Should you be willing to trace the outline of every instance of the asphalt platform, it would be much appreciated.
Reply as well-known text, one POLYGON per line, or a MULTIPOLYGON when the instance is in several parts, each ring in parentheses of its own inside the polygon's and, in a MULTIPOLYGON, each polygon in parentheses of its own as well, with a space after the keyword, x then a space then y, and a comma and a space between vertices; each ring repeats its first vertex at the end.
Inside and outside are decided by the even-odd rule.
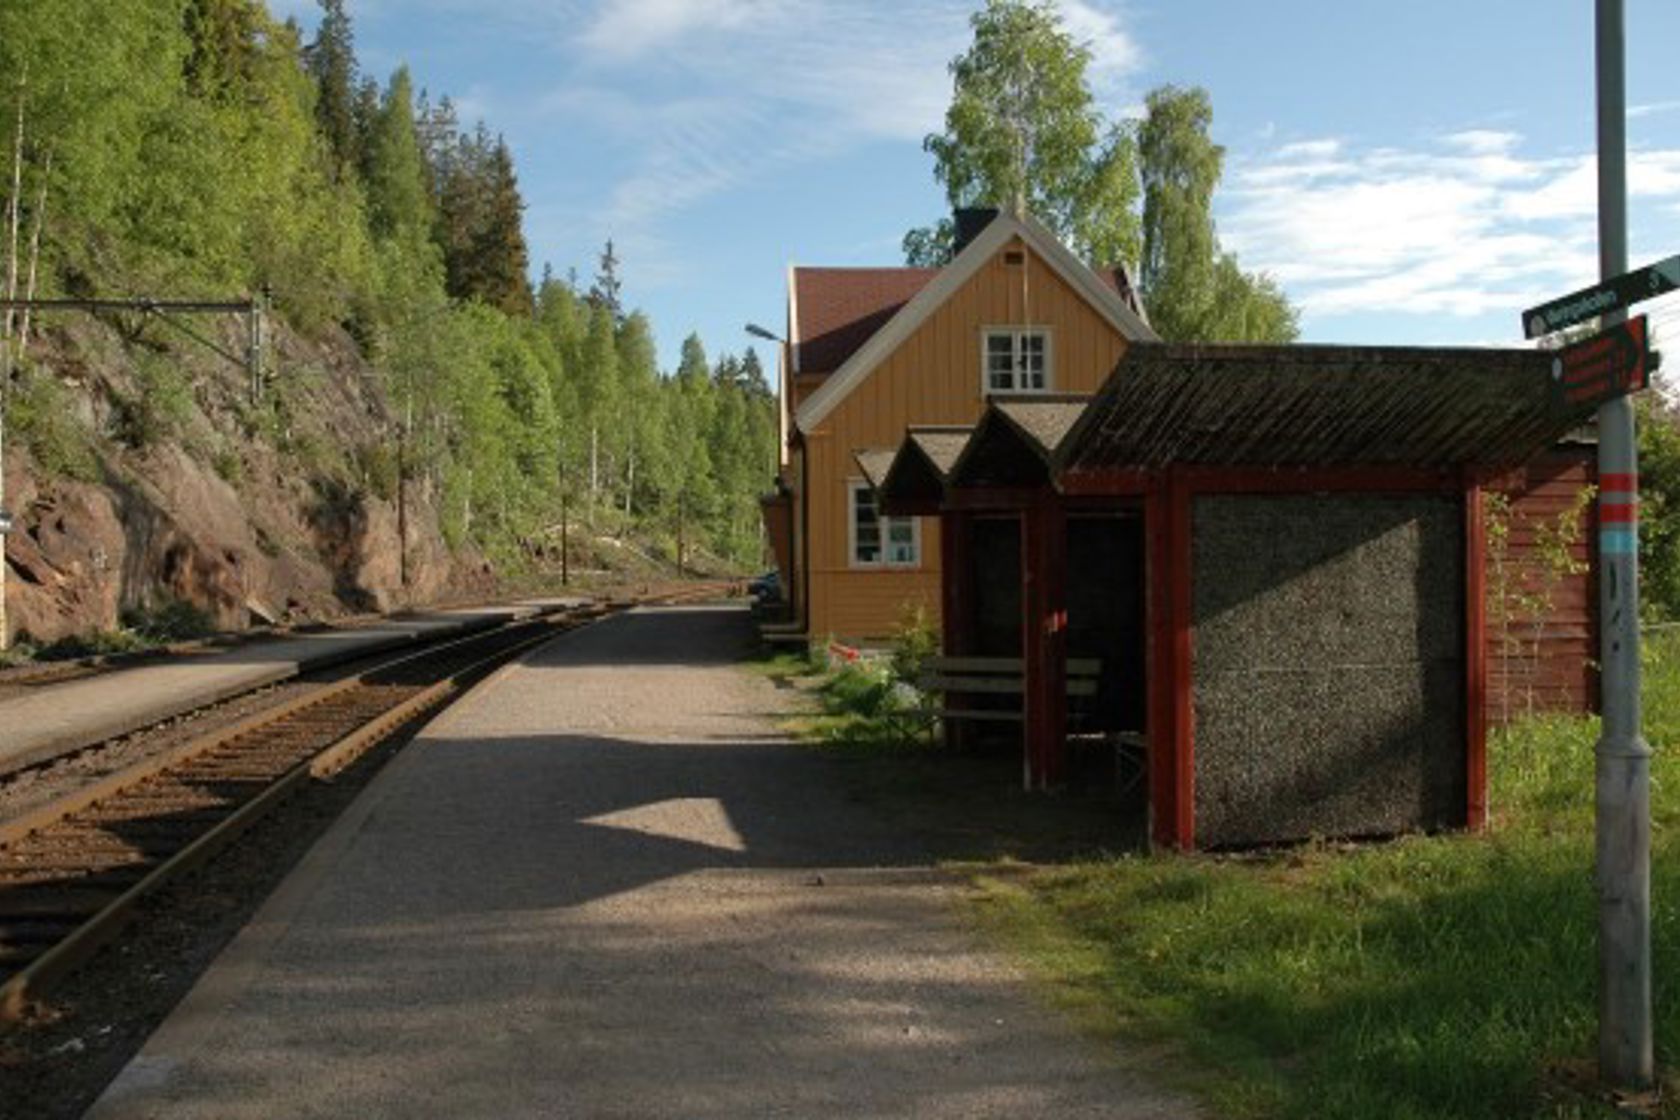
POLYGON ((51 757, 73 747, 123 734, 306 670, 324 668, 356 658, 417 643, 425 638, 483 630, 511 618, 552 611, 581 600, 552 600, 493 607, 435 611, 389 618, 370 625, 258 640, 224 649, 170 655, 166 660, 32 688, 0 700, 0 771, 15 769, 51 757))
POLYGON ((746 610, 716 606, 639 609, 564 635, 482 683, 393 760, 236 937, 89 1113, 94 1118, 416 1117, 743 1118, 1152 1118, 1196 1115, 1185 1101, 1152 1085, 1140 1059, 1075 1032, 1005 960, 985 948, 963 913, 960 881, 928 865, 916 843, 845 793, 835 759, 787 740, 776 723, 794 700, 737 661, 753 640, 746 610))

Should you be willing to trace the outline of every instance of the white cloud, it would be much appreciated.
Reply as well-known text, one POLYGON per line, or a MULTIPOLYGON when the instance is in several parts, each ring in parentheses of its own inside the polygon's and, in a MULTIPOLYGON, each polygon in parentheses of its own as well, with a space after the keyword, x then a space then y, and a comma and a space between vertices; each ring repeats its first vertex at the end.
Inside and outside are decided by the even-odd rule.
POLYGON ((1507 153, 1517 145, 1521 138, 1517 133, 1484 129, 1472 129, 1449 134, 1442 139, 1447 145, 1461 149, 1473 155, 1499 155, 1507 153))
MULTIPOLYGON (((1226 244, 1241 255, 1245 267, 1264 269, 1277 277, 1310 318, 1353 314, 1411 313, 1465 317, 1510 311, 1591 280, 1596 273, 1596 162, 1590 155, 1537 158, 1526 155, 1521 135, 1468 129, 1413 149, 1361 148, 1339 140, 1295 141, 1256 157, 1233 159, 1222 203, 1221 232, 1226 244)), ((1680 149, 1630 153, 1630 197, 1649 216, 1680 200, 1680 149)), ((1661 237, 1675 234, 1672 222, 1646 226, 1661 237)))
POLYGON ((1090 0, 1058 0, 1057 6, 1065 29, 1074 40, 1088 46, 1091 51, 1090 76, 1100 86, 1119 82, 1138 69, 1143 57, 1140 47, 1127 31, 1118 13, 1090 0))
MULTIPOLYGON (((918 4, 839 2, 831 0, 594 0, 578 13, 565 40, 577 59, 549 92, 530 103, 536 115, 601 134, 632 162, 588 220, 602 236, 638 240, 660 252, 660 224, 716 196, 804 164, 839 156, 873 142, 913 145, 941 127, 951 91, 948 64, 969 42, 974 0, 927 0, 918 4)), ((1067 30, 1092 49, 1091 80, 1108 107, 1142 59, 1115 0, 1056 0, 1067 30)))
POLYGON ((601 5, 578 40, 584 48, 616 58, 632 58, 656 50, 683 49, 685 38, 701 32, 738 30, 755 21, 773 20, 791 5, 780 0, 609 0, 601 5))
POLYGON ((1627 108, 1626 115, 1634 119, 1680 110, 1680 100, 1665 101, 1632 105, 1627 108))

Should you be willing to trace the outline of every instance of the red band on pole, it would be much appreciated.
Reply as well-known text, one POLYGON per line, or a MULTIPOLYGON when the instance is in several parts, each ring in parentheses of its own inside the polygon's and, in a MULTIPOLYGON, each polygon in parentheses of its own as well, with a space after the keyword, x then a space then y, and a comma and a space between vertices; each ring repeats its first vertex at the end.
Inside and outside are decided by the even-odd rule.
POLYGON ((1636 505, 1628 504, 1605 504, 1600 508, 1599 517, 1601 523, 1612 524, 1632 524, 1638 521, 1638 510, 1636 505))
POLYGON ((1634 473, 1606 473, 1600 476, 1600 493, 1621 492, 1638 492, 1638 476, 1634 473))

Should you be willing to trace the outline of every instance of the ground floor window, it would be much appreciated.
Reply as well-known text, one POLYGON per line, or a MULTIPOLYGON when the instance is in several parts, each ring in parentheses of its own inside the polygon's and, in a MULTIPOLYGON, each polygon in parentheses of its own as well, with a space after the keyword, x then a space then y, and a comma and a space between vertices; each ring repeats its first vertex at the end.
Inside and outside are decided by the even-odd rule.
POLYGON ((862 481, 851 481, 849 485, 850 560, 853 567, 916 567, 920 560, 920 528, 918 518, 883 516, 877 512, 874 489, 862 481))

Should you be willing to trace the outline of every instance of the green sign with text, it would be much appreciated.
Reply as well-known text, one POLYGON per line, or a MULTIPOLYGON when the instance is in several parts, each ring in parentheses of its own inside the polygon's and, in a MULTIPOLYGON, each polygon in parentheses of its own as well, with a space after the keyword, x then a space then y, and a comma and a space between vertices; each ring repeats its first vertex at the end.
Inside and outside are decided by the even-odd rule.
POLYGON ((1533 339, 1618 310, 1680 288, 1680 254, 1633 271, 1629 272, 1530 309, 1522 313, 1525 337, 1533 339))

